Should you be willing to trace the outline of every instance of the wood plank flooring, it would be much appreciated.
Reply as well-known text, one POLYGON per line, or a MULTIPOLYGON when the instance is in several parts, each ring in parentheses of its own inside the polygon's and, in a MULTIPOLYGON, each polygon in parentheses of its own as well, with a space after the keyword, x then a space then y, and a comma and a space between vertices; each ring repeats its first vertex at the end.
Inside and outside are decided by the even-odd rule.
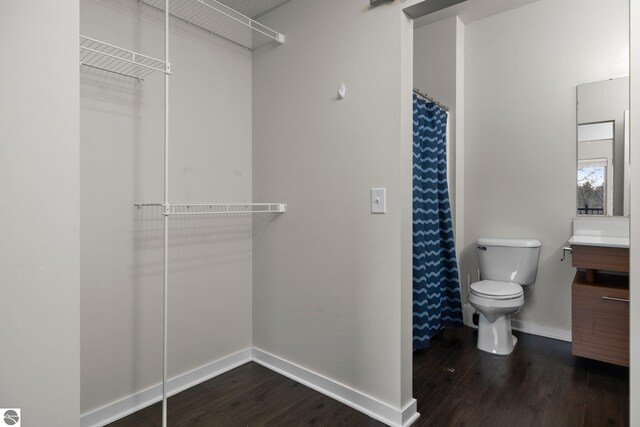
MULTIPOLYGON (((414 426, 489 426, 592 427, 629 425, 628 369, 572 357, 569 343, 518 333, 519 342, 514 352, 508 357, 495 356, 476 350, 476 332, 469 328, 457 329, 449 328, 431 342, 431 348, 414 353, 414 396, 418 401, 418 411, 422 414, 414 426)), ((384 426, 380 422, 255 363, 249 363, 185 391, 169 399, 168 426, 301 426, 308 425, 331 426, 384 426)), ((156 404, 111 424, 110 427, 161 427, 161 406, 156 404)))
POLYGON ((599 426, 629 426, 629 369, 571 356, 570 343, 515 332, 519 341, 513 353, 509 357, 495 356, 475 349, 476 333, 471 328, 459 329, 448 328, 431 342, 431 348, 414 353, 414 396, 418 401, 418 410, 421 414, 415 426, 538 426, 542 427, 599 426))

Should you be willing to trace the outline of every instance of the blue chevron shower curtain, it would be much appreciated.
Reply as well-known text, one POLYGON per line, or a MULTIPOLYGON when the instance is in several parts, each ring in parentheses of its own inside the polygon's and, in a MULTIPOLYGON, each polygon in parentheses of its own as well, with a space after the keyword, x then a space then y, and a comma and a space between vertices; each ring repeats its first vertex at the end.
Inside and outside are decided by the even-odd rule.
POLYGON ((434 103, 428 102, 414 95, 413 101, 413 267, 414 349, 428 347, 430 338, 438 334, 444 326, 463 326, 458 272, 454 241, 446 171, 446 143, 447 113, 434 103))

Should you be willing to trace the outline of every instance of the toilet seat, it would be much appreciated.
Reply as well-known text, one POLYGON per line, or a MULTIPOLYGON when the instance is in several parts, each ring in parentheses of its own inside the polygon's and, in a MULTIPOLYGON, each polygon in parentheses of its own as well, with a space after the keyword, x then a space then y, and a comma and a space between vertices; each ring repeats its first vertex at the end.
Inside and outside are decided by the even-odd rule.
POLYGON ((477 296, 497 300, 505 300, 518 298, 523 295, 523 290, 522 286, 516 283, 490 280, 483 280, 472 284, 471 283, 470 290, 471 293, 477 296))

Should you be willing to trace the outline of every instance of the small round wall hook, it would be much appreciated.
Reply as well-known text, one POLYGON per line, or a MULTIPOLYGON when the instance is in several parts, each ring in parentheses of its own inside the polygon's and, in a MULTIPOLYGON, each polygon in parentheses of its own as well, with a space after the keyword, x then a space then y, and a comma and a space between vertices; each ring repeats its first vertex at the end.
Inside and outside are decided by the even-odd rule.
POLYGON ((338 90, 338 98, 340 99, 344 99, 346 95, 346 87, 345 83, 340 83, 338 90))

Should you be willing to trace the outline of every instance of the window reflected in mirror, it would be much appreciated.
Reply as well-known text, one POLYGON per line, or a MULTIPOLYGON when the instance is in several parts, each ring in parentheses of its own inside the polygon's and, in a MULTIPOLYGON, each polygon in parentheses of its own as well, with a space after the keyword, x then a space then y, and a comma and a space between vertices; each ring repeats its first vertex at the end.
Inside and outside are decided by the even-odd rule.
POLYGON ((578 157, 577 180, 577 215, 610 215, 613 211, 613 204, 610 196, 613 192, 613 177, 614 167, 613 162, 614 148, 614 122, 606 122, 602 123, 584 124, 578 126, 578 157))
POLYGON ((629 95, 629 77, 623 77, 614 79, 580 85, 577 89, 577 197, 576 205, 577 215, 602 216, 619 216, 628 215, 629 189, 629 148, 628 125, 629 95))

